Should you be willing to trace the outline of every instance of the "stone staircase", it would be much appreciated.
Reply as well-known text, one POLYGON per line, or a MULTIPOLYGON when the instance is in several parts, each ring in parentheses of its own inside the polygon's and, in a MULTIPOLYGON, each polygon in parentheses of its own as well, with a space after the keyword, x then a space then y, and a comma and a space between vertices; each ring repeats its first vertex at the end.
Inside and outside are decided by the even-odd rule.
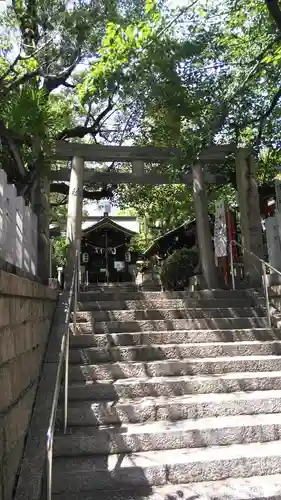
POLYGON ((281 331, 267 328, 267 321, 248 291, 199 291, 188 294, 181 292, 153 292, 125 291, 113 287, 81 293, 77 336, 71 336, 69 404, 69 432, 64 436, 58 428, 54 442, 53 500, 112 500, 243 499, 281 498, 281 335, 281 331))

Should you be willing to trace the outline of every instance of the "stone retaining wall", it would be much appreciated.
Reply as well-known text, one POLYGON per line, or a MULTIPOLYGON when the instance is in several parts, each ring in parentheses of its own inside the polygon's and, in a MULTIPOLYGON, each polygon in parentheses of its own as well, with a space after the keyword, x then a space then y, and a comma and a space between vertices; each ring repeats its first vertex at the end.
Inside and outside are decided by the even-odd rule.
POLYGON ((0 500, 11 500, 16 477, 23 451, 24 444, 35 396, 39 373, 57 297, 57 292, 45 286, 0 270, 0 500))

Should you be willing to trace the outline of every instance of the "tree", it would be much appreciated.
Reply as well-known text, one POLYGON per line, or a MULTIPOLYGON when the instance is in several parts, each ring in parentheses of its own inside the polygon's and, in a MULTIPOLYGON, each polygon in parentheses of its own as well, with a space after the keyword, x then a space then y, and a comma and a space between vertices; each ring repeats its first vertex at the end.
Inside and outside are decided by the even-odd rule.
MULTIPOLYGON (((148 72, 147 80, 143 87, 143 111, 137 143, 152 144, 166 146, 173 145, 183 148, 186 154, 184 161, 165 166, 164 171, 171 173, 186 171, 203 148, 213 143, 234 142, 240 147, 250 147, 258 162, 258 180, 261 200, 274 194, 275 165, 280 163, 280 96, 280 66, 281 56, 280 9, 277 1, 261 2, 254 0, 247 2, 229 0, 222 4, 210 3, 204 10, 198 4, 186 11, 175 31, 173 26, 161 38, 163 67, 157 49, 157 44, 153 46, 152 55, 148 60, 149 68, 159 65, 156 80, 154 71, 148 72)), ((191 192, 184 186, 139 187, 131 186, 117 189, 118 203, 135 207, 141 215, 144 211, 151 220, 164 220, 163 226, 175 227, 176 222, 193 216, 191 192)), ((216 171, 223 171, 226 177, 226 186, 209 186, 210 212, 214 209, 214 200, 224 197, 235 206, 236 175, 234 158, 229 158, 223 166, 216 167, 216 171)))
MULTIPOLYGON (((90 86, 87 71, 79 69, 83 65, 101 68, 109 75, 111 69, 107 52, 113 53, 113 47, 118 42, 123 51, 123 60, 141 50, 141 43, 146 40, 152 31, 154 4, 149 0, 145 3, 141 0, 104 0, 100 4, 93 1, 79 0, 70 7, 66 0, 55 0, 51 4, 38 0, 14 0, 1 18, 5 29, 1 37, 0 72, 0 101, 3 111, 1 124, 3 148, 3 165, 23 194, 29 195, 39 170, 41 174, 46 174, 50 169, 50 159, 46 152, 54 139, 76 139, 81 140, 89 138, 95 141, 106 120, 118 105, 119 91, 119 78, 111 85, 105 85, 101 77, 98 85, 90 86), (134 28, 138 30, 138 45, 135 44, 134 28), (14 57, 14 41, 19 52, 14 57), (14 164, 12 174, 11 157, 14 164)), ((84 192, 85 198, 98 199, 111 194, 111 190, 105 186, 98 189, 90 185, 84 192)), ((51 191, 66 194, 68 185, 55 183, 51 187, 51 191)))
MULTIPOLYGON (((200 1, 195 1, 180 9, 170 10, 162 3, 149 0, 105 0, 98 4, 90 0, 79 0, 69 8, 67 0, 56 0, 50 5, 41 1, 15 0, 2 18, 5 29, 1 37, 0 80, 0 102, 3 110, 0 131, 2 139, 2 163, 23 194, 30 196, 39 171, 45 175, 54 167, 46 152, 54 139, 73 140, 121 144, 127 140, 140 145, 177 146, 184 151, 182 159, 160 167, 166 173, 186 172, 201 150, 214 142, 236 142, 238 146, 251 146, 260 162, 259 178, 262 194, 272 192, 273 163, 280 160, 280 85, 279 70, 281 33, 278 21, 279 4, 273 0, 264 3, 254 0, 247 2, 228 0, 223 5, 211 2, 203 9, 200 1), (12 57, 12 46, 18 46, 18 55, 12 57)), ((122 205, 128 204, 149 215, 151 225, 160 220, 164 229, 193 216, 191 193, 185 186, 165 186, 153 188, 131 187, 118 189, 116 197, 122 205)), ((209 188, 212 201, 224 194, 233 202, 236 185, 234 161, 230 160, 223 167, 229 186, 209 188)), ((116 185, 96 186, 90 184, 84 187, 84 197, 96 200, 116 193, 116 185)), ((68 184, 52 183, 50 192, 67 195, 68 184)), ((104 167, 111 170, 127 167, 115 162, 104 167)))

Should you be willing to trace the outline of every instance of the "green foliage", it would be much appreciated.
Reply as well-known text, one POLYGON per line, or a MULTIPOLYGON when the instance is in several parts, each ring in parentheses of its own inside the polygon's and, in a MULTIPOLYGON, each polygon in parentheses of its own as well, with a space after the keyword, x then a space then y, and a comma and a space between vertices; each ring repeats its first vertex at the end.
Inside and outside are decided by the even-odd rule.
MULTIPOLYGON (((0 35, 0 90, 1 118, 8 127, 29 137, 38 136, 44 144, 57 138, 78 141, 94 141, 110 144, 120 144, 127 140, 137 145, 174 146, 183 149, 182 158, 163 166, 147 165, 147 169, 172 175, 188 171, 202 149, 213 143, 236 142, 238 146, 251 146, 259 161, 258 180, 261 194, 268 193, 272 186, 275 165, 280 164, 281 158, 280 54, 281 48, 281 34, 274 20, 270 17, 267 4, 258 0, 227 0, 223 2, 192 3, 180 9, 169 9, 163 0, 79 0, 70 4, 65 0, 28 2, 24 0, 16 0, 1 18, 3 28, 0 35), (110 116, 110 126, 105 125, 110 116)), ((133 209, 141 219, 145 218, 147 230, 142 237, 144 241, 159 235, 159 231, 164 232, 194 217, 191 186, 168 186, 122 186, 115 189, 117 202, 121 207, 133 209)), ((213 169, 225 173, 227 180, 224 186, 209 187, 210 212, 217 198, 225 197, 231 205, 235 205, 235 167, 233 159, 213 169)), ((31 154, 31 147, 22 150, 26 166, 31 154)), ((127 167, 118 163, 109 168, 122 170, 127 167)))
POLYGON ((133 14, 124 19, 119 19, 119 22, 107 22, 105 29, 105 33, 97 53, 98 58, 91 66, 89 71, 86 77, 78 87, 79 96, 82 102, 85 102, 89 95, 97 95, 104 96, 114 88, 119 89, 122 84, 129 80, 127 73, 130 72, 131 60, 139 62, 144 58, 143 53, 144 49, 148 43, 152 42, 160 17, 157 7, 153 0, 144 0, 144 10, 142 15, 138 12, 136 18, 133 14))
POLYGON ((54 193, 51 193, 50 198, 51 203, 50 218, 50 222, 65 229, 66 228, 67 214, 67 204, 63 203, 66 197, 63 195, 58 194, 54 193))
POLYGON ((132 207, 126 208, 122 208, 120 207, 116 210, 115 215, 118 216, 137 216, 137 214, 136 210, 132 207))
MULTIPOLYGON (((135 92, 135 81, 141 92, 141 108, 143 112, 140 124, 140 131, 136 140, 137 144, 180 147, 186 152, 182 162, 170 164, 159 170, 172 175, 177 172, 186 172, 201 150, 212 142, 220 143, 235 142, 239 146, 252 148, 258 162, 258 180, 261 197, 274 193, 272 182, 276 174, 273 167, 281 163, 281 111, 280 64, 281 34, 268 12, 267 4, 258 0, 242 1, 227 0, 224 4, 209 2, 203 10, 200 6, 186 12, 179 23, 167 31, 160 40, 147 49, 147 58, 142 58, 141 73, 137 70, 131 88, 135 92)), ((192 193, 190 187, 180 186, 129 186, 117 188, 117 199, 121 206, 133 206, 142 217, 145 213, 151 227, 159 220, 164 232, 193 217, 192 193)), ((235 164, 232 159, 212 169, 226 175, 226 183, 222 186, 208 186, 209 210, 213 213, 215 201, 220 198, 226 199, 231 206, 236 206, 236 193, 235 164)))
POLYGON ((58 237, 54 239, 53 246, 53 264, 54 262, 56 268, 61 266, 62 267, 65 265, 67 256, 68 245, 65 238, 61 237, 58 237))
POLYGON ((183 247, 182 249, 176 250, 170 255, 166 258, 162 265, 160 275, 161 280, 164 288, 174 290, 181 289, 188 285, 188 279, 194 274, 194 270, 198 263, 198 253, 190 249, 183 247))
POLYGON ((161 226, 161 234, 169 230, 194 217, 194 212, 191 189, 189 186, 181 185, 153 186, 141 186, 135 185, 133 186, 120 186, 117 191, 116 197, 121 207, 126 206, 134 208, 141 219, 146 219, 146 224, 148 233, 152 233, 154 237, 159 236, 156 228, 161 226))
POLYGON ((133 237, 130 242, 130 247, 129 249, 134 252, 141 253, 147 248, 148 241, 145 234, 142 232, 140 232, 140 233, 133 237))
MULTIPOLYGON (((67 229, 66 228, 67 216, 68 204, 67 206, 68 197, 57 193, 51 193, 50 198, 51 205, 50 214, 50 222, 58 226, 63 230, 67 229)), ((83 216, 85 217, 89 216, 87 211, 84 207, 83 212, 83 216)))

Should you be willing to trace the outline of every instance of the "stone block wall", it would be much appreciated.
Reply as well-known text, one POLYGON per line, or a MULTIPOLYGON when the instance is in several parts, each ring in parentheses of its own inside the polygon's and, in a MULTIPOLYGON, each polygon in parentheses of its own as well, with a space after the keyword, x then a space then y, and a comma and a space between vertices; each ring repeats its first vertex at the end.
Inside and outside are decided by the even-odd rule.
POLYGON ((23 452, 25 439, 33 406, 43 356, 56 302, 57 292, 43 285, 0 270, 0 500, 11 500, 18 469, 23 452))

